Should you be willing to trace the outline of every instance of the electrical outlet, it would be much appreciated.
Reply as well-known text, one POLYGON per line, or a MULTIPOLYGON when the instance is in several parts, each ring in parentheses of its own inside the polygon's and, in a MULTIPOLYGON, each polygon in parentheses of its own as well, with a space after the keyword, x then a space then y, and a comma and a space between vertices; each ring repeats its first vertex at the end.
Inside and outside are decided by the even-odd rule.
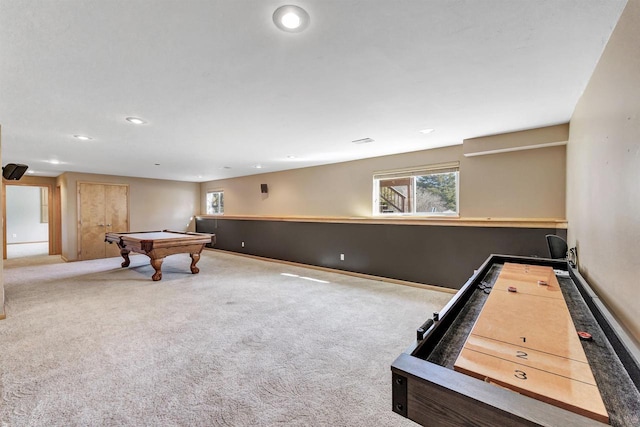
POLYGON ((243 247, 245 247, 245 243, 243 240, 241 243, 241 247, 245 248, 243 247))
POLYGON ((344 254, 340 254, 340 260, 343 261, 345 260, 345 258, 344 254))

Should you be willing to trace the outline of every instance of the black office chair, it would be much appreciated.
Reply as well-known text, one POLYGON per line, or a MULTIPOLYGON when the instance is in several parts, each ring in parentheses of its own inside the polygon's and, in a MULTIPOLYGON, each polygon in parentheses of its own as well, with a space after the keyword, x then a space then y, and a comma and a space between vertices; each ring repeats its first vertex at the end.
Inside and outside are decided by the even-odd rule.
POLYGON ((556 235, 548 234, 546 238, 548 245, 550 256, 550 258, 555 259, 567 259, 568 246, 566 241, 562 238, 556 235))

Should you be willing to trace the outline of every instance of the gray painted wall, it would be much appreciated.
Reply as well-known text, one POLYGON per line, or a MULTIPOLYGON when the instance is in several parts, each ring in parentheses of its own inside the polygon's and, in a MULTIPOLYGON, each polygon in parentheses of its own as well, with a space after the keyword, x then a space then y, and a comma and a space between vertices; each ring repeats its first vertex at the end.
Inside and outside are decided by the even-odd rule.
POLYGON ((548 256, 545 234, 558 234, 565 239, 567 230, 540 228, 444 226, 288 221, 245 220, 205 217, 196 217, 196 232, 217 234, 215 248, 241 253, 413 282, 459 289, 490 254, 504 254, 543 257, 548 256), (344 254, 344 260, 340 260, 340 254, 344 254))

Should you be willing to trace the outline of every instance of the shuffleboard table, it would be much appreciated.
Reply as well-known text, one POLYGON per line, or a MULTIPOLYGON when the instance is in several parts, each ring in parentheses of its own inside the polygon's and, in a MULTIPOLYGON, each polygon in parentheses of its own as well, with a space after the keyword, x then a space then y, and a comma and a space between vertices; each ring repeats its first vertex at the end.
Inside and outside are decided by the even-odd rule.
POLYGON ((619 427, 640 425, 640 366, 637 347, 573 266, 562 260, 500 255, 491 255, 444 308, 416 330, 416 341, 392 363, 392 411, 424 426, 602 426, 608 424, 619 427))
POLYGON ((105 242, 117 244, 124 259, 121 266, 127 268, 130 264, 129 253, 132 251, 146 255, 150 258, 150 262, 155 270, 152 279, 158 282, 162 277, 161 267, 165 256, 181 253, 189 253, 192 260, 190 269, 193 274, 199 273, 199 269, 196 265, 200 258, 200 254, 206 244, 215 244, 215 234, 207 234, 164 230, 162 231, 128 232, 110 232, 105 234, 105 242))

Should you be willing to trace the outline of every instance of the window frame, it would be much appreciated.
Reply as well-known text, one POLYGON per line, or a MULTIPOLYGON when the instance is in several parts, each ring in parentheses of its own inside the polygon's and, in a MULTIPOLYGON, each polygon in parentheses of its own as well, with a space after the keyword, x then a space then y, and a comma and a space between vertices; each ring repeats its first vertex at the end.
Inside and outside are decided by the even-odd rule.
MULTIPOLYGON (((224 215, 224 190, 220 189, 212 189, 207 191, 205 199, 205 209, 206 215, 212 215, 219 216, 224 215), (220 206, 217 212, 210 212, 209 199, 209 195, 215 193, 219 194, 220 206)), ((213 211, 213 209, 210 210, 213 211)))
POLYGON ((374 172, 373 176, 372 207, 372 215, 376 217, 450 217, 458 218, 460 214, 460 163, 458 161, 401 169, 381 171, 374 172), (450 172, 456 172, 455 188, 456 198, 455 203, 456 207, 455 212, 416 212, 416 195, 417 191, 416 178, 420 176, 440 174, 450 172), (413 182, 409 185, 412 192, 411 198, 414 202, 410 212, 380 212, 380 181, 395 179, 409 179, 413 182))

